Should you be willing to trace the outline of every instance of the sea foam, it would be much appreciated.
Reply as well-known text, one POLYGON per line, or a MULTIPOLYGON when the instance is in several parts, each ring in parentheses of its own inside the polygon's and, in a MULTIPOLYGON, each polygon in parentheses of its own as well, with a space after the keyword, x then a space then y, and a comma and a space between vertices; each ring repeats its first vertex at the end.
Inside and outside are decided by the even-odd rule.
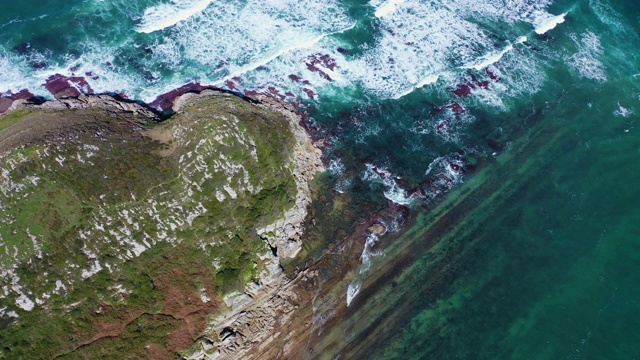
POLYGON ((389 14, 395 11, 396 5, 401 4, 405 2, 405 0, 389 0, 384 3, 377 6, 376 5, 376 10, 374 14, 378 18, 389 14))
POLYGON ((566 12, 555 16, 545 12, 541 12, 536 16, 534 21, 535 29, 534 31, 538 34, 541 35, 553 29, 558 25, 565 21, 566 12))
POLYGON ((153 6, 146 9, 142 18, 142 22, 134 29, 141 33, 150 33, 170 27, 206 9, 213 0, 174 0, 169 4, 165 3, 153 6))
MULTIPOLYGON (((489 29, 496 24, 533 23, 536 14, 544 14, 549 1, 512 0, 507 8, 501 0, 442 0, 435 2, 412 0, 374 0, 369 3, 371 7, 370 17, 375 18, 379 29, 372 44, 354 44, 348 33, 361 21, 349 16, 346 8, 338 0, 304 1, 285 0, 230 2, 214 2, 210 0, 195 0, 180 2, 175 1, 146 8, 136 29, 140 32, 152 32, 172 27, 160 37, 127 38, 111 48, 102 42, 89 39, 79 46, 83 51, 79 57, 66 58, 44 70, 32 70, 28 60, 2 82, 17 91, 26 82, 24 78, 37 79, 28 87, 37 90, 52 70, 66 76, 92 74, 86 79, 95 91, 114 91, 126 93, 130 97, 150 101, 160 94, 191 81, 230 87, 236 91, 271 89, 287 96, 318 99, 318 94, 338 94, 346 96, 356 88, 380 98, 399 98, 426 86, 432 91, 446 92, 448 86, 455 86, 455 79, 470 69, 481 70, 498 61, 521 65, 511 58, 529 56, 522 52, 512 56, 506 56, 518 41, 496 50, 495 38, 489 29), (342 50, 359 46, 357 54, 346 55, 342 50), (332 62, 332 67, 316 60, 324 56, 332 62)), ((491 90, 507 90, 508 74, 503 74, 503 82, 491 86, 491 90)), ((506 36, 516 40, 519 34, 512 32, 506 36)))
POLYGON ((594 32, 586 32, 579 37, 574 35, 570 36, 579 48, 579 51, 570 56, 567 60, 567 64, 582 77, 590 79, 599 82, 603 82, 607 81, 607 77, 605 65, 599 60, 599 57, 604 54, 604 51, 599 38, 594 32))

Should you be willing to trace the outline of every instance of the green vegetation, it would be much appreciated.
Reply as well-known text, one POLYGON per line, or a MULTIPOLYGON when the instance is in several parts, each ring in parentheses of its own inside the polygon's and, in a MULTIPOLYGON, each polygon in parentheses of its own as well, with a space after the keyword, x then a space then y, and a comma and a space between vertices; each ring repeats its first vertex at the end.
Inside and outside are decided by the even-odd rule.
POLYGON ((29 112, 25 110, 18 110, 4 116, 0 118, 0 131, 1 131, 12 126, 20 121, 29 112))
POLYGON ((0 358, 60 359, 94 358, 175 358, 177 351, 191 347, 216 309, 221 296, 257 279, 263 265, 258 255, 271 251, 255 230, 272 222, 293 205, 296 189, 290 160, 294 141, 288 122, 281 114, 257 107, 230 95, 193 100, 183 111, 161 124, 129 114, 95 109, 59 112, 15 112, 0 119, 0 144, 13 134, 32 130, 26 124, 39 117, 47 120, 48 130, 36 133, 0 156, 0 287, 0 358), (75 117, 75 126, 66 126, 68 117, 75 117))

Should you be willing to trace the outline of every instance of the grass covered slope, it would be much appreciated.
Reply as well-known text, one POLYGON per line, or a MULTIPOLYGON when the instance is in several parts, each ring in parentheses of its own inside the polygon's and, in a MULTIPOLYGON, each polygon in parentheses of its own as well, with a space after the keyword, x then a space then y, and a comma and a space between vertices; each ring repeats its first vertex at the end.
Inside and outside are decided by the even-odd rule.
POLYGON ((189 348, 200 335, 223 295, 259 279, 266 256, 273 256, 267 243, 257 235, 257 230, 268 226, 294 205, 297 190, 292 157, 295 141, 289 122, 282 114, 226 94, 189 98, 175 117, 163 122, 129 111, 93 107, 62 111, 20 110, 0 118, 0 313, 0 358, 175 358, 176 351, 189 348))

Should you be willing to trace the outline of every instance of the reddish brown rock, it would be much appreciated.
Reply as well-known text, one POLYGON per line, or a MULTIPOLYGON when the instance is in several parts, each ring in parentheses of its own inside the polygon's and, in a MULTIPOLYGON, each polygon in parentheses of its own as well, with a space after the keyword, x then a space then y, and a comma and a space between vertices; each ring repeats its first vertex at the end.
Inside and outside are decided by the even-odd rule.
POLYGON ((330 82, 334 80, 324 71, 318 67, 321 66, 332 71, 334 71, 337 66, 337 62, 332 58, 328 55, 324 54, 314 54, 307 58, 307 61, 305 61, 306 66, 309 71, 317 73, 323 77, 326 80, 330 82))
POLYGON ((0 114, 6 112, 13 103, 17 100, 30 99, 35 95, 25 89, 24 89, 14 94, 10 91, 5 93, 0 93, 0 114))
POLYGON ((313 99, 315 96, 315 92, 313 90, 306 88, 301 89, 305 92, 308 97, 313 99))
POLYGON ((486 71, 487 74, 490 78, 492 80, 496 82, 497 82, 501 81, 501 77, 497 75, 497 73, 490 68, 487 68, 486 71))
POLYGON ((12 105, 15 100, 7 98, 0 98, 0 114, 1 114, 7 111, 10 106, 12 105))
POLYGON ((456 102, 452 102, 443 106, 446 108, 451 109, 454 113, 459 115, 460 114, 464 113, 465 111, 464 107, 458 103, 456 102))
POLYGON ((69 77, 60 74, 56 74, 49 77, 45 82, 44 87, 57 99, 75 97, 82 95, 93 94, 93 90, 87 82, 84 77, 79 77, 75 76, 69 77))
POLYGON ((460 97, 464 97, 470 95, 472 90, 471 86, 463 83, 464 84, 459 84, 456 89, 452 90, 452 91, 456 96, 460 97))
POLYGON ((168 92, 160 95, 153 101, 148 105, 157 110, 162 111, 171 110, 174 100, 180 96, 186 93, 193 92, 200 92, 207 89, 214 90, 221 90, 215 86, 207 85, 202 85, 197 82, 193 82, 184 85, 180 87, 168 92))

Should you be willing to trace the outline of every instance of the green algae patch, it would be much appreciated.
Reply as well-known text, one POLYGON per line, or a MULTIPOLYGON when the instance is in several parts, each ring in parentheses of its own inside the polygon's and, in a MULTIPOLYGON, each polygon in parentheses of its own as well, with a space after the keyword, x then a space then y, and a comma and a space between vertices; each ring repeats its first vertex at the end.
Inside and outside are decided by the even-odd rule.
POLYGON ((257 229, 276 221, 294 204, 297 191, 292 160, 295 141, 289 121, 282 114, 227 95, 192 98, 175 116, 163 122, 132 112, 94 108, 58 111, 45 110, 17 111, 0 118, 0 316, 0 358, 174 358, 179 350, 191 347, 204 330, 211 315, 218 309, 220 297, 258 279, 263 267, 264 254, 272 254, 265 241, 257 235, 257 229))

